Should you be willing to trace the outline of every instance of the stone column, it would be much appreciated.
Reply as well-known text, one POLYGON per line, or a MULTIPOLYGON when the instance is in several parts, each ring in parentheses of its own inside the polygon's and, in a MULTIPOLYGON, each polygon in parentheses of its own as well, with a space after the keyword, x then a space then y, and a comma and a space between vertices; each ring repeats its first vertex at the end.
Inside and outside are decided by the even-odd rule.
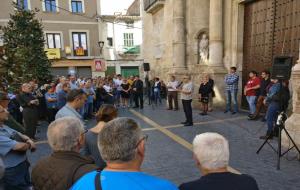
POLYGON ((210 5, 209 26, 209 64, 212 66, 222 66, 223 68, 223 0, 210 0, 210 5))
POLYGON ((186 43, 185 22, 185 0, 173 0, 173 68, 177 71, 178 71, 186 69, 186 43))
MULTIPOLYGON (((292 92, 293 90, 292 98, 293 112, 291 116, 286 120, 285 124, 286 128, 295 142, 298 146, 300 149, 300 122, 299 124, 300 118, 300 54, 299 56, 299 60, 298 60, 296 65, 293 67, 292 72, 291 80, 290 80, 292 84, 292 92)), ((287 137, 283 131, 282 139, 283 143, 283 145, 287 146, 291 143, 287 137)))

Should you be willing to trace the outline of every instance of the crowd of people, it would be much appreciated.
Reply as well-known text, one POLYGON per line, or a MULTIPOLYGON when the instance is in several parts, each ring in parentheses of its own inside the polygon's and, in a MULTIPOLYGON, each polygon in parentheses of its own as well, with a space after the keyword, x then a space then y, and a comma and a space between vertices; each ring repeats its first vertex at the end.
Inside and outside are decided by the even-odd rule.
MULTIPOLYGON (((275 124, 278 114, 283 111, 287 110, 289 104, 290 94, 288 81, 280 80, 276 78, 272 78, 269 71, 263 70, 259 78, 257 71, 250 71, 248 80, 244 88, 243 93, 248 103, 249 111, 248 120, 255 120, 259 119, 263 108, 266 114, 261 116, 261 120, 267 123, 268 128, 266 134, 260 137, 262 139, 271 139, 275 136, 278 136, 278 131, 275 124)), ((231 100, 233 100, 233 106, 232 115, 238 112, 237 98, 238 90, 239 77, 236 72, 236 68, 232 67, 229 74, 225 76, 226 90, 226 99, 227 105, 224 114, 231 110, 231 100)))
MULTIPOLYGON (((147 136, 142 133, 140 126, 132 119, 118 117, 118 109, 125 109, 130 107, 144 109, 144 92, 146 92, 150 103, 161 104, 163 96, 168 99, 167 110, 179 111, 178 97, 180 97, 186 120, 181 123, 185 126, 193 126, 192 102, 194 95, 194 85, 189 75, 184 76, 181 83, 173 75, 166 84, 157 77, 143 82, 137 75, 126 78, 119 75, 113 77, 79 78, 71 75, 67 77, 60 77, 55 81, 39 86, 35 80, 22 84, 20 92, 9 93, 0 91, 0 186, 8 190, 22 189, 27 190, 33 188, 37 190, 59 189, 70 189, 74 190, 87 189, 120 189, 120 187, 127 189, 178 189, 173 183, 142 173, 140 167, 144 160, 147 136), (37 127, 41 119, 48 120, 47 139, 53 153, 47 157, 40 159, 34 167, 30 176, 29 165, 26 152, 36 150, 36 138, 37 127), (84 122, 89 119, 96 119, 96 126, 88 130, 84 122)), ((230 173, 227 169, 229 157, 229 149, 227 140, 219 134, 211 133, 205 133, 195 137, 193 144, 196 164, 203 176, 199 180, 182 184, 178 188, 183 190, 204 189, 232 189, 233 181, 242 189, 258 189, 255 180, 249 176, 230 173)), ((288 83, 275 79, 271 79, 269 71, 263 71, 260 78, 255 71, 250 71, 249 79, 244 88, 244 94, 249 105, 249 120, 256 120, 260 117, 261 111, 265 107, 266 113, 262 120, 267 121, 268 129, 262 139, 271 138, 275 134, 274 125, 278 112, 286 109, 289 98, 288 83)), ((229 74, 225 76, 226 113, 236 114, 238 110, 237 98, 239 78, 235 67, 232 67, 229 74)), ((202 116, 206 115, 213 109, 214 87, 214 80, 208 75, 204 75, 201 80, 198 92, 197 100, 201 102, 202 116)))
POLYGON ((8 190, 24 189, 47 190, 51 189, 62 190, 70 189, 73 190, 123 189, 138 190, 147 189, 168 190, 221 189, 232 189, 236 188, 248 190, 258 190, 257 182, 251 176, 232 173, 228 171, 229 157, 229 148, 228 141, 222 136, 216 133, 204 133, 196 136, 193 142, 193 150, 195 155, 196 167, 200 170, 203 177, 195 181, 184 183, 177 188, 175 184, 169 181, 148 174, 141 171, 141 166, 145 159, 145 152, 148 136, 143 133, 140 127, 135 120, 128 118, 117 117, 117 111, 114 106, 103 104, 97 114, 97 126, 88 131, 79 119, 69 116, 63 117, 55 120, 48 126, 47 133, 48 142, 52 150, 51 154, 44 158, 41 158, 33 168, 30 179, 29 170, 29 165, 26 154, 27 151, 35 151, 36 147, 33 141, 28 137, 4 124, 8 118, 9 112, 0 105, 0 132, 1 136, 0 140, 1 144, 0 154, 4 160, 5 172, 1 179, 1 184, 8 190))

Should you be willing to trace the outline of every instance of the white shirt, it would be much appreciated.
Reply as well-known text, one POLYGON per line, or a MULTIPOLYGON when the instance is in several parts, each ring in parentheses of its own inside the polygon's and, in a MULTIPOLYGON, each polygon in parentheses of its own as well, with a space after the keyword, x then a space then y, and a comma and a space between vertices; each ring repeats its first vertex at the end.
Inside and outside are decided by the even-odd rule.
POLYGON ((57 84, 55 92, 58 93, 61 89, 62 91, 62 83, 58 83, 60 84, 57 84))
POLYGON ((192 100, 193 96, 193 92, 194 88, 193 87, 193 83, 191 82, 184 84, 182 88, 183 91, 188 92, 192 92, 189 94, 181 93, 181 99, 184 100, 192 100))
POLYGON ((120 79, 116 79, 115 78, 114 83, 118 91, 121 91, 122 89, 121 84, 124 82, 120 79))
POLYGON ((107 93, 111 93, 112 91, 112 87, 108 85, 104 85, 103 87, 107 93))
POLYGON ((172 92, 170 91, 176 91, 177 87, 178 89, 179 82, 177 81, 172 81, 174 82, 171 81, 167 83, 167 85, 168 91, 172 92))

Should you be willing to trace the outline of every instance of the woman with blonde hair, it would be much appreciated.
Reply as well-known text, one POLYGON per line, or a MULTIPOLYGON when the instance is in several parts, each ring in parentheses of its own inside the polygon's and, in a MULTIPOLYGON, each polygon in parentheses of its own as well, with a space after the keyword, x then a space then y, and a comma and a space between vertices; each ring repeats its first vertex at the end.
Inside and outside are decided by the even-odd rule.
POLYGON ((209 76, 207 75, 206 74, 203 78, 203 79, 199 88, 199 99, 202 104, 203 112, 199 114, 203 115, 207 115, 208 109, 209 99, 209 95, 212 93, 213 89, 212 83, 209 82, 209 76))

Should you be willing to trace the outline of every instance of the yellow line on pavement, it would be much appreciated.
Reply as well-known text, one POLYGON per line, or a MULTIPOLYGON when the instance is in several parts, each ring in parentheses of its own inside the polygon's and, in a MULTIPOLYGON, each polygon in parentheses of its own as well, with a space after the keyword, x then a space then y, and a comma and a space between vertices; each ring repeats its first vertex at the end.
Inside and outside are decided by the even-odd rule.
MULTIPOLYGON (((194 125, 204 125, 216 123, 220 123, 228 121, 234 121, 242 119, 246 119, 248 117, 244 116, 240 116, 242 117, 238 117, 226 119, 219 119, 211 121, 207 121, 194 123, 194 125)), ((164 126, 160 126, 166 129, 175 128, 183 127, 183 125, 182 124, 178 124, 176 125, 172 125, 164 126)), ((150 131, 159 130, 156 128, 145 128, 141 130, 145 131, 150 131)))
MULTIPOLYGON (((211 121, 206 121, 194 123, 194 125, 203 125, 217 123, 222 123, 228 121, 234 121, 242 119, 246 119, 248 117, 242 116, 240 117, 238 117, 226 119, 218 119, 211 121)), ((177 125, 172 125, 163 127, 167 129, 170 128, 175 128, 184 126, 179 124, 177 125)))
MULTIPOLYGON (((173 140, 186 148, 191 151, 193 151, 192 146, 192 144, 188 142, 179 136, 168 130, 149 118, 138 112, 132 109, 128 110, 133 114, 141 119, 145 122, 158 130, 164 134, 169 137, 173 140)), ((228 170, 231 172, 235 173, 240 174, 240 172, 230 167, 228 167, 228 170)), ((177 126, 176 124, 175 128, 177 126)))

